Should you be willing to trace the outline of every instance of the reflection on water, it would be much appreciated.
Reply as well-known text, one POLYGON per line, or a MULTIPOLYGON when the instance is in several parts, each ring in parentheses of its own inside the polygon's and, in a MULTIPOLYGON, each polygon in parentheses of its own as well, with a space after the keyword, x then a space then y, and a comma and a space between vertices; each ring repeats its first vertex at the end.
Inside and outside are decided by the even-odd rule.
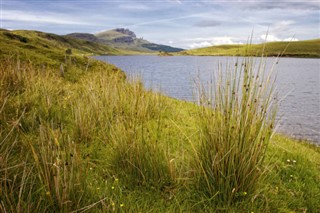
MULTIPOLYGON (((277 78, 276 84, 279 95, 284 100, 280 103, 278 117, 279 131, 295 137, 308 139, 320 144, 320 59, 281 58, 278 64, 276 64, 277 78)), ((217 70, 220 62, 223 66, 227 62, 231 62, 236 59, 232 57, 216 57, 204 56, 200 57, 192 56, 177 56, 169 57, 147 56, 98 56, 95 58, 114 64, 122 69, 129 75, 141 75, 146 87, 155 89, 160 88, 167 95, 179 99, 191 101, 195 100, 193 93, 195 88, 193 81, 198 75, 203 83, 209 81, 217 70)), ((268 64, 270 67, 274 59, 270 58, 268 64)))

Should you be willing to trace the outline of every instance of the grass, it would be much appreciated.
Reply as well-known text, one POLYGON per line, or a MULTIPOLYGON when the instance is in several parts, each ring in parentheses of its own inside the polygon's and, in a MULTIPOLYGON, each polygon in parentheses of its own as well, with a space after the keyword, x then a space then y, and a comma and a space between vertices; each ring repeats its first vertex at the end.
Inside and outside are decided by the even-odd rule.
MULTIPOLYGON (((81 56, 70 55, 66 61, 63 52, 60 60, 53 58, 53 66, 40 66, 49 59, 44 58, 33 63, 30 58, 20 58, 16 55, 1 54, 0 80, 0 212, 85 212, 287 212, 317 212, 320 208, 320 152, 319 147, 301 142, 279 135, 269 138, 272 131, 273 116, 266 118, 256 110, 261 106, 267 107, 272 96, 272 89, 260 78, 252 78, 256 70, 251 61, 244 61, 249 66, 236 68, 245 78, 234 78, 234 67, 229 67, 231 78, 221 79, 215 98, 219 104, 213 105, 207 101, 209 96, 202 100, 202 106, 169 98, 145 89, 139 80, 126 78, 116 67, 81 56), (61 62, 65 68, 62 76, 60 67, 61 62), (222 178, 220 184, 215 183, 216 178, 222 178), (236 90, 238 95, 232 93, 232 89, 236 90), (228 79, 236 80, 229 83, 228 79), (255 97, 262 101, 255 101, 255 97)), ((37 50, 34 55, 40 55, 37 50)), ((54 53, 57 57, 61 53, 54 53)))
POLYGON ((20 60, 31 60, 35 64, 39 64, 47 66, 57 66, 65 62, 65 56, 68 49, 72 50, 72 55, 78 56, 103 55, 126 55, 137 54, 138 52, 122 50, 113 48, 106 45, 87 41, 66 36, 61 36, 53 34, 36 31, 20 30, 11 31, 0 29, 0 55, 6 57, 10 57, 13 55, 19 55, 20 60))
POLYGON ((252 58, 244 58, 241 62, 237 62, 235 66, 226 65, 226 70, 219 70, 220 79, 215 84, 214 92, 209 90, 210 95, 206 95, 206 91, 199 91, 202 96, 200 102, 203 106, 200 115, 199 123, 200 127, 200 144, 197 151, 197 155, 198 161, 197 168, 199 175, 199 190, 206 193, 209 197, 218 197, 220 202, 230 205, 231 203, 244 197, 248 194, 253 194, 256 189, 256 184, 263 172, 263 163, 265 155, 273 130, 276 111, 273 102, 274 96, 273 86, 273 76, 271 71, 266 78, 265 63, 263 57, 258 63, 252 58))
POLYGON ((269 56, 276 56, 280 55, 284 57, 301 57, 320 58, 320 39, 311 40, 288 42, 270 42, 263 44, 250 44, 250 52, 247 51, 248 47, 247 45, 222 45, 214 46, 183 51, 179 54, 186 55, 195 55, 218 56, 260 56, 263 54, 269 56), (285 53, 282 54, 284 49, 286 49, 285 53))

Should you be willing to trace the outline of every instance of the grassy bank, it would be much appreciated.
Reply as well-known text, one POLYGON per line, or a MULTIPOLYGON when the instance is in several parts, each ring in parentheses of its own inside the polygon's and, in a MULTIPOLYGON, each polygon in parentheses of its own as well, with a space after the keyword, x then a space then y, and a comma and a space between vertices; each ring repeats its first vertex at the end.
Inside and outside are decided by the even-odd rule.
POLYGON ((261 56, 262 51, 265 56, 276 56, 281 55, 284 57, 290 57, 313 58, 320 58, 320 39, 313 40, 300 41, 288 42, 270 42, 263 44, 251 44, 249 53, 248 50, 248 45, 220 45, 208 47, 189 50, 181 52, 180 54, 185 55, 213 56, 261 56), (286 51, 283 53, 284 49, 286 51))
POLYGON ((51 65, 59 64, 65 61, 66 50, 70 50, 69 54, 81 56, 86 55, 86 56, 95 55, 123 55, 144 54, 141 52, 126 50, 116 49, 109 46, 66 36, 61 36, 53 34, 36 31, 20 30, 11 31, 2 29, 0 29, 0 55, 4 56, 19 55, 19 58, 25 60, 31 60, 34 64, 51 65))
MULTIPOLYGON (((0 80, 0 212, 7 212, 157 212, 317 212, 320 208, 320 148, 295 141, 284 136, 276 135, 269 140, 272 133, 273 118, 265 119, 264 111, 257 111, 262 106, 269 106, 268 89, 268 85, 262 86, 249 75, 244 78, 246 96, 236 96, 242 89, 243 81, 222 82, 216 101, 219 105, 212 106, 207 97, 201 98, 202 106, 169 98, 145 89, 139 79, 126 79, 122 72, 113 66, 81 56, 68 55, 56 53, 62 60, 52 58, 52 66, 42 66, 47 59, 20 58, 21 54, 1 54, 0 80), (261 106, 255 98, 265 100, 261 106), (237 116, 242 116, 238 124, 237 116)), ((239 67, 239 71, 249 73, 254 69, 247 60, 247 66, 239 67)), ((31 53, 40 57, 38 50, 31 53)))

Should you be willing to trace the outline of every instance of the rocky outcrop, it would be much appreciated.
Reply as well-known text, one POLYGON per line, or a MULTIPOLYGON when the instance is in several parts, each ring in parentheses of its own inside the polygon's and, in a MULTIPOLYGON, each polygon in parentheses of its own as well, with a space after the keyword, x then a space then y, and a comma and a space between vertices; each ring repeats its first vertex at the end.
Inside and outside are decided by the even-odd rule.
POLYGON ((125 49, 137 51, 148 52, 155 52, 159 51, 168 52, 178 52, 184 49, 171 47, 171 46, 164 45, 152 43, 142 38, 137 38, 136 34, 128 29, 124 28, 116 28, 116 29, 100 32, 94 35, 87 33, 72 33, 67 35, 67 36, 85 40, 88 41, 105 44, 115 48, 125 49))
POLYGON ((122 36, 124 37, 119 37, 112 40, 113 42, 122 43, 131 44, 135 41, 134 40, 132 37, 128 36, 122 36))
POLYGON ((136 37, 135 33, 129 30, 130 29, 120 28, 116 28, 114 31, 127 35, 133 38, 137 38, 136 37))
POLYGON ((99 40, 95 35, 87 33, 73 33, 65 35, 71 37, 81 39, 88 41, 94 42, 98 42, 99 40))

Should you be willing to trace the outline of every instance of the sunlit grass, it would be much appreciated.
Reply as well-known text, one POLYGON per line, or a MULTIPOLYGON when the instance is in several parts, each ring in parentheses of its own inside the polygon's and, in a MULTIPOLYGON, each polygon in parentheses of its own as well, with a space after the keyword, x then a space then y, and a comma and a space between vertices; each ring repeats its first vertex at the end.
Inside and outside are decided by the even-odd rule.
POLYGON ((249 193, 253 193, 257 187, 255 186, 263 172, 263 163, 265 158, 265 154, 273 131, 275 114, 275 108, 272 104, 275 97, 273 93, 274 81, 275 77, 270 70, 268 74, 265 69, 266 65, 265 59, 261 58, 258 63, 252 58, 245 58, 241 61, 236 61, 235 65, 227 64, 225 70, 220 65, 218 78, 213 84, 214 91, 207 92, 212 96, 206 94, 206 91, 202 91, 201 102, 203 106, 200 113, 199 127, 201 132, 200 145, 197 151, 199 178, 199 190, 206 192, 209 197, 217 196, 219 201, 229 204, 235 201, 246 197, 249 193))
MULTIPOLYGON (((113 66, 85 58, 75 60, 80 63, 65 64, 65 75, 61 76, 60 69, 33 65, 30 61, 20 60, 15 56, 7 60, 1 59, 0 76, 0 212, 69 212, 73 211, 116 212, 180 212, 249 211, 260 212, 285 211, 317 211, 320 207, 318 202, 320 189, 319 182, 320 154, 318 148, 301 144, 286 137, 276 136, 267 141, 271 133, 273 121, 273 114, 264 114, 268 110, 258 111, 260 106, 267 106, 272 96, 267 87, 256 86, 268 77, 251 78, 254 67, 247 66, 247 77, 238 79, 231 75, 233 80, 229 85, 226 77, 220 80, 214 97, 219 105, 212 105, 212 98, 208 104, 208 97, 202 101, 203 107, 169 98, 145 89, 139 80, 125 78, 122 72, 113 66), (214 176, 218 170, 230 179, 222 179, 221 185, 215 186, 214 176), (221 164, 212 164, 214 155, 220 157, 221 164), (240 93, 248 88, 248 92, 244 98, 240 93), (232 89, 239 91, 237 95, 232 93, 232 89), (221 143, 228 140, 232 143, 221 143)), ((245 68, 239 62, 238 71, 245 68)))
POLYGON ((221 45, 209 47, 194 49, 181 52, 181 54, 198 55, 226 56, 247 56, 248 54, 252 56, 256 56, 260 57, 261 55, 276 56, 283 52, 284 49, 286 49, 285 53, 282 54, 282 56, 287 57, 309 57, 320 58, 320 39, 315 39, 313 40, 300 41, 288 42, 269 42, 265 44, 250 44, 250 52, 247 52, 248 46, 247 44, 239 45, 221 45))

